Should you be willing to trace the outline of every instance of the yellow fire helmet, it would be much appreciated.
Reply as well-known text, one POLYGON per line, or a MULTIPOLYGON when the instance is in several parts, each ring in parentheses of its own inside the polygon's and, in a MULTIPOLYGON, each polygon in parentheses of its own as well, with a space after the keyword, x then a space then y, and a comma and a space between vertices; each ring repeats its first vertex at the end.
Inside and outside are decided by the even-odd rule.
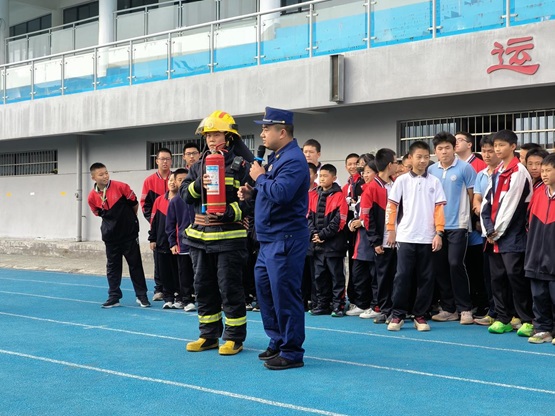
POLYGON ((235 122, 234 118, 229 114, 221 110, 217 110, 202 120, 196 130, 196 135, 204 135, 209 132, 218 132, 230 133, 240 138, 241 137, 237 130, 238 126, 235 122))

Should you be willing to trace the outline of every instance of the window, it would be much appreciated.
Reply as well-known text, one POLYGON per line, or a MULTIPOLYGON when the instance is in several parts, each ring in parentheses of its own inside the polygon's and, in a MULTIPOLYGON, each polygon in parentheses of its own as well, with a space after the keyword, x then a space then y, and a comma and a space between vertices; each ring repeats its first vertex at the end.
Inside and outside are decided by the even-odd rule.
POLYGON ((45 174, 58 174, 58 159, 57 150, 47 150, 45 151, 34 151, 14 153, 0 153, 0 176, 38 175, 45 174))
POLYGON ((10 37, 22 35, 42 30, 52 28, 52 18, 51 14, 36 18, 29 21, 18 24, 10 27, 9 30, 9 35, 10 37))
MULTIPOLYGON (((281 12, 281 14, 286 14, 297 13, 309 10, 309 6, 303 6, 305 7, 293 8, 289 9, 281 12)), ((307 0, 281 0, 281 2, 280 7, 284 7, 292 5, 301 3, 307 0)))
POLYGON ((543 110, 468 116, 455 116, 444 118, 402 121, 399 125, 399 155, 407 154, 410 144, 417 140, 425 140, 433 150, 432 141, 434 135, 442 131, 447 131, 454 134, 458 131, 464 131, 470 133, 474 139, 474 151, 480 151, 479 144, 481 137, 505 129, 514 130, 519 139, 519 145, 531 142, 537 143, 546 149, 555 149, 555 109, 543 110))
MULTIPOLYGON (((183 155, 183 148, 186 143, 197 143, 202 152, 204 145, 204 140, 201 138, 197 138, 193 139, 172 140, 157 142, 151 142, 147 144, 147 169, 157 169, 155 158, 156 158, 156 152, 161 148, 168 148, 172 153, 172 170, 183 166, 182 153, 183 155)), ((254 135, 245 135, 241 138, 254 155, 255 139, 254 135)))
POLYGON ((159 1, 157 0, 118 0, 117 3, 117 10, 123 10, 127 9, 159 3, 159 1))
POLYGON ((71 23, 99 16, 99 1, 95 1, 64 9, 63 14, 63 18, 64 24, 71 23))

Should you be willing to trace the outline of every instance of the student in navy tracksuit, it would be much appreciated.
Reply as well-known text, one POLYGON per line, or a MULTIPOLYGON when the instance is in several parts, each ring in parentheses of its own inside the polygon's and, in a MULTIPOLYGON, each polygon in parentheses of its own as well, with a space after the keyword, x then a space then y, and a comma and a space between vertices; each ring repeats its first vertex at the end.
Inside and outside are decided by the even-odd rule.
POLYGON ((246 185, 240 188, 239 195, 242 200, 255 199, 255 227, 257 238, 261 244, 255 270, 256 289, 264 328, 270 340, 267 350, 259 355, 259 359, 264 360, 266 369, 278 370, 302 367, 304 351, 302 347, 305 338, 304 311, 301 289, 304 262, 309 242, 309 233, 306 216, 308 209, 309 171, 306 159, 293 136, 293 112, 267 107, 263 120, 255 122, 262 125, 261 137, 265 147, 274 152, 268 157, 268 165, 264 167, 256 163, 251 165, 250 176, 255 182, 254 188, 246 185))
POLYGON ((314 246, 314 263, 315 273, 314 277, 317 299, 317 303, 310 312, 313 315, 321 315, 330 314, 334 317, 343 317, 345 305, 345 277, 343 264, 347 248, 347 235, 343 231, 346 224, 348 206, 339 186, 335 183, 337 171, 333 165, 326 164, 321 167, 319 179, 320 183, 317 194, 312 194, 309 203, 309 212, 308 219, 311 241, 314 246))
POLYGON ((126 258, 129 268, 129 272, 137 298, 137 302, 142 307, 151 306, 146 295, 147 289, 138 240, 139 227, 137 215, 138 207, 138 202, 135 194, 127 184, 116 181, 111 181, 105 165, 101 163, 93 163, 90 168, 91 176, 95 184, 88 197, 88 203, 93 214, 102 218, 101 232, 103 240, 106 246, 106 253, 107 259, 106 270, 109 288, 108 294, 109 298, 101 307, 106 308, 119 307, 119 300, 123 296, 120 287, 122 275, 122 256, 126 258))
MULTIPOLYGON (((194 206, 185 202, 182 198, 179 197, 170 199, 167 212, 165 229, 167 235, 171 253, 177 257, 177 261, 179 281, 179 295, 174 304, 175 309, 181 308, 188 312, 196 311, 193 297, 194 293, 194 272, 188 246, 185 237, 185 229, 194 222, 195 215, 194 210, 194 206)), ((176 184, 178 190, 182 182, 188 174, 188 170, 184 168, 180 168, 172 173, 169 181, 176 184)), ((169 184, 170 188, 174 185, 169 184)))

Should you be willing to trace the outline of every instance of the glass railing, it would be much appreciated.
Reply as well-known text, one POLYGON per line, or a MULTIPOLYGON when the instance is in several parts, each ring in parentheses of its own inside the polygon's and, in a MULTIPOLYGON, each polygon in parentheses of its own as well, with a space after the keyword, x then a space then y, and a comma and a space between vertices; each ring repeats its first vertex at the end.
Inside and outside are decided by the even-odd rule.
MULTIPOLYGON (((534 23, 555 18, 555 0, 474 0, 470 1, 448 0, 391 0, 378 2, 361 0, 314 0, 304 3, 263 12, 259 12, 147 35, 99 46, 86 47, 87 39, 98 37, 98 22, 75 26, 70 39, 63 31, 52 31, 52 48, 61 52, 47 56, 20 57, 21 62, 0 66, 0 102, 9 103, 157 81, 337 53, 499 28, 528 23, 534 23)), ((162 24, 171 14, 168 10, 183 14, 183 9, 166 7, 151 17, 151 22, 162 24)), ((141 15, 125 14, 143 31, 141 15)), ((41 52, 45 40, 38 37, 33 41, 41 52)), ((192 7, 204 2, 194 2, 186 5, 192 7)), ((31 38, 24 38, 27 45, 31 38)))

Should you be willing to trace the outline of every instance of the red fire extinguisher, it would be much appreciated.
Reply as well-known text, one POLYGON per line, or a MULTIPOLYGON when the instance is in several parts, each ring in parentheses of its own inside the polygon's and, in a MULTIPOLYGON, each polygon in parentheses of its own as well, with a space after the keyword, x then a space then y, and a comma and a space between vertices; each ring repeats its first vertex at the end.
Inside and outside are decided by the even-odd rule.
POLYGON ((206 198, 206 212, 210 214, 224 214, 226 210, 226 195, 225 172, 225 160, 223 155, 219 151, 206 156, 205 161, 206 172, 210 177, 210 184, 207 185, 206 198))

